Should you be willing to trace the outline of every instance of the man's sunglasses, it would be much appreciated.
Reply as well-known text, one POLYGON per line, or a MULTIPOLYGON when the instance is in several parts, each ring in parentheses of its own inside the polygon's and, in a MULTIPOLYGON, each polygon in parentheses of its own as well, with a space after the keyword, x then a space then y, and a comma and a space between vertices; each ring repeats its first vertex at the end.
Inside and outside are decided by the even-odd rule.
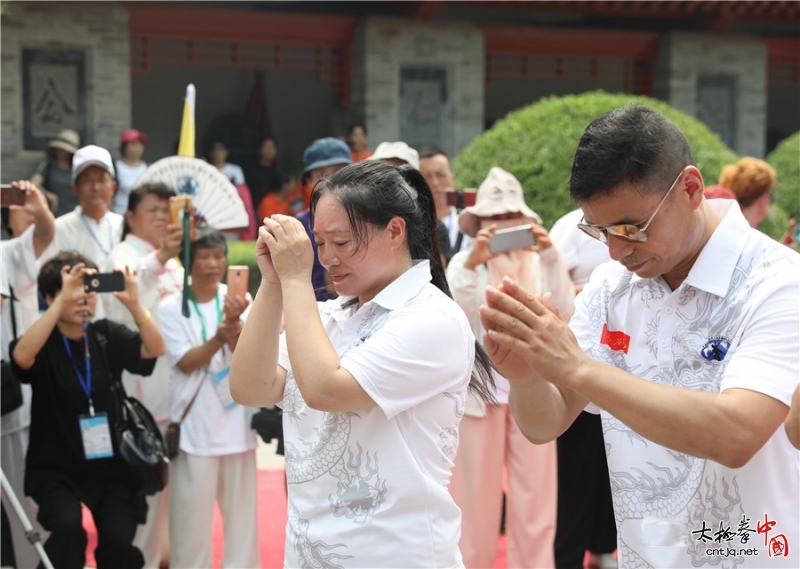
POLYGON ((635 242, 645 242, 647 239, 646 231, 667 198, 672 191, 685 170, 685 167, 678 175, 647 222, 641 228, 630 224, 618 224, 606 226, 602 226, 583 223, 583 217, 581 223, 578 223, 578 227, 588 235, 604 243, 608 243, 608 234, 635 242))

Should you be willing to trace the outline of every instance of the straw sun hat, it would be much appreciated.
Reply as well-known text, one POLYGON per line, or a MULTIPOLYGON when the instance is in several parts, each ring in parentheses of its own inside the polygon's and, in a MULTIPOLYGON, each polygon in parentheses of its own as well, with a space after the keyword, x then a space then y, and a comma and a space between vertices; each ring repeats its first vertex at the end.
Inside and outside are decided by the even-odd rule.
POLYGON ((462 233, 474 238, 480 226, 480 219, 501 214, 519 212, 532 223, 542 224, 541 218, 525 204, 521 184, 513 175, 499 167, 492 167, 486 179, 481 184, 477 192, 475 205, 465 208, 459 216, 459 226, 462 233))

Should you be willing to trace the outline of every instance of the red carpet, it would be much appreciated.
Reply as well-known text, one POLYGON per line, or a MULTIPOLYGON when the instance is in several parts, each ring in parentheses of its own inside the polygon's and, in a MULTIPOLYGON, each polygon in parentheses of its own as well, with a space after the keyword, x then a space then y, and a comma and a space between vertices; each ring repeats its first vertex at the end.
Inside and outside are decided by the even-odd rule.
MULTIPOLYGON (((285 526, 287 519, 283 470, 263 470, 258 472, 258 530, 260 537, 260 552, 262 567, 266 569, 279 568, 283 567, 283 554, 285 535, 285 526)), ((224 541, 221 515, 215 507, 212 534, 214 569, 220 568, 224 541)), ((97 543, 96 533, 90 512, 84 508, 83 520, 88 536, 86 564, 92 567, 96 566, 93 553, 97 543)), ((505 536, 499 536, 498 553, 494 569, 506 569, 505 536)))

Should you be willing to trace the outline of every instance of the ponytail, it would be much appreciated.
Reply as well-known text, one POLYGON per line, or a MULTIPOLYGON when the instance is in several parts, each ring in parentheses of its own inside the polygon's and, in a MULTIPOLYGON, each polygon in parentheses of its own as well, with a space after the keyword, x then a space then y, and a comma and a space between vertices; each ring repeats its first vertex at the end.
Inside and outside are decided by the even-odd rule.
MULTIPOLYGON (((451 299, 453 298, 447 281, 439 245, 439 224, 432 192, 424 177, 420 171, 409 166, 397 167, 406 181, 417 193, 417 201, 422 210, 425 221, 425 229, 421 234, 423 239, 413 240, 409 231, 409 246, 412 259, 429 259, 432 277, 431 282, 451 299)), ((472 374, 468 388, 487 404, 496 403, 493 394, 495 384, 493 372, 495 368, 484 348, 476 337, 475 342, 475 354, 472 374)))

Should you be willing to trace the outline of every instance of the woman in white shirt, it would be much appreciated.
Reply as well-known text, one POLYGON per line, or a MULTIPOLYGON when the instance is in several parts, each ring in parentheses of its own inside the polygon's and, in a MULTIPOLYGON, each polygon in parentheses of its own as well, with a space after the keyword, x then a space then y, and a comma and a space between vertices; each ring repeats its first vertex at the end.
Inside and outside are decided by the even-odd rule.
POLYGON ((366 160, 344 168, 319 184, 310 204, 320 262, 328 271, 339 298, 316 304, 311 278, 314 251, 302 225, 294 218, 278 215, 265 219, 255 250, 263 281, 232 362, 231 391, 235 399, 247 405, 281 405, 283 410, 289 505, 285 567, 321 566, 328 563, 344 567, 463 567, 459 550, 460 512, 447 491, 468 387, 488 398, 489 366, 485 353, 478 348, 465 315, 450 296, 438 250, 437 221, 431 192, 419 171, 366 160), (283 314, 285 331, 280 333, 283 314))

